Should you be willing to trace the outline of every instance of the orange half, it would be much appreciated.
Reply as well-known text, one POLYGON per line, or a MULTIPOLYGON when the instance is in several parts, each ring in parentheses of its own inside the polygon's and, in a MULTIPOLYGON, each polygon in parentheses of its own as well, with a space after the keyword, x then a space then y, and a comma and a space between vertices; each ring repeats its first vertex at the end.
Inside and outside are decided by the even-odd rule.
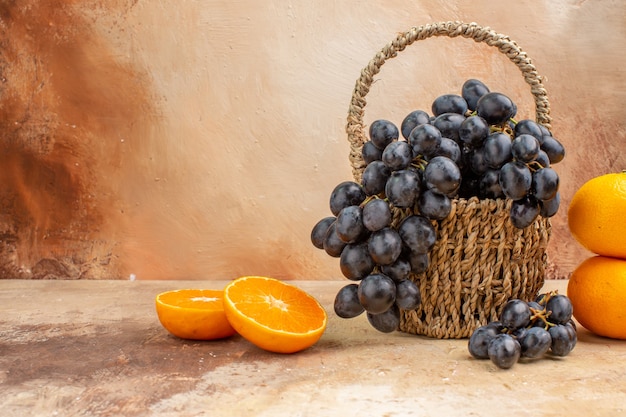
POLYGON ((224 288, 224 310, 229 321, 238 333, 246 339, 261 348, 269 351, 281 353, 293 353, 310 347, 320 339, 327 325, 327 315, 324 309, 315 298, 303 290, 295 286, 273 278, 253 276, 237 278, 224 288))
POLYGON ((234 335, 235 331, 229 322, 224 311, 223 291, 219 290, 191 289, 182 289, 162 293, 156 296, 156 310, 160 322, 170 333, 180 338, 198 340, 209 340, 225 338, 234 335))

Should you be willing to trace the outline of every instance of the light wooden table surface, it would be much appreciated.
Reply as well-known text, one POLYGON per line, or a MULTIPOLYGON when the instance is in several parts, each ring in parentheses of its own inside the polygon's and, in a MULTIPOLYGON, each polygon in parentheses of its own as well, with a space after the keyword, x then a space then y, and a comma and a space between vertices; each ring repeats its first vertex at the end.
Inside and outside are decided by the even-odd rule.
MULTIPOLYGON (((489 361, 472 360, 467 350, 467 340, 439 340, 399 333, 381 334, 369 326, 364 316, 348 320, 336 318, 331 306, 336 292, 347 280, 293 282, 319 299, 330 315, 328 327, 321 340, 310 349, 289 356, 262 351, 238 336, 221 341, 203 342, 180 340, 170 335, 159 325, 153 300, 160 291, 183 288, 224 288, 226 281, 40 281, 2 280, 0 284, 0 409, 3 416, 341 416, 353 415, 400 416, 520 416, 524 415, 609 416, 626 415, 626 342, 597 337, 579 327, 579 344, 569 356, 516 364, 511 370, 499 370, 489 361)), ((549 281, 544 288, 565 293, 567 281, 549 281)))

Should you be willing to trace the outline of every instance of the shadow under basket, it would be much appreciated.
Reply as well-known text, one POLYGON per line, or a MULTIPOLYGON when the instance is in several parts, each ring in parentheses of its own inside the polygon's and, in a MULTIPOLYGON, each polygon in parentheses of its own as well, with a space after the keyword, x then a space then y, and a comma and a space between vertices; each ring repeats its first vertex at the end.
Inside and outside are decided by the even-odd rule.
MULTIPOLYGON (((451 212, 447 218, 436 223, 437 240, 430 254, 429 266, 423 274, 410 274, 410 278, 419 286, 422 299, 421 306, 414 310, 401 312, 399 331, 436 338, 468 338, 477 327, 498 319, 504 304, 511 299, 518 298, 528 301, 535 298, 544 283, 547 264, 547 248, 551 232, 550 219, 539 217, 526 229, 516 229, 509 219, 511 200, 479 200, 476 196, 468 199, 453 199, 451 212)), ((546 91, 532 62, 516 43, 507 36, 476 24, 450 21, 423 25, 398 34, 396 38, 381 49, 361 72, 356 82, 349 108, 346 128, 350 149, 349 157, 355 182, 360 182, 365 165, 362 154, 363 145, 367 140, 363 118, 367 95, 376 75, 386 61, 393 58, 414 42, 432 37, 466 38, 494 47, 518 67, 534 98, 537 122, 550 130, 550 109, 546 91)), ((416 213, 411 209, 394 209, 394 227, 407 216, 416 213)))
POLYGON ((430 263, 426 272, 418 275, 413 274, 409 277, 419 286, 423 301, 417 310, 401 311, 400 331, 436 338, 467 338, 477 327, 498 319, 503 305, 510 299, 517 298, 528 300, 534 299, 544 283, 547 256, 546 252, 552 227, 548 219, 540 218, 526 229, 517 229, 511 223, 508 217, 511 202, 506 200, 483 200, 473 197, 468 200, 460 199, 453 201, 451 214, 437 226, 437 241, 430 253, 430 263))

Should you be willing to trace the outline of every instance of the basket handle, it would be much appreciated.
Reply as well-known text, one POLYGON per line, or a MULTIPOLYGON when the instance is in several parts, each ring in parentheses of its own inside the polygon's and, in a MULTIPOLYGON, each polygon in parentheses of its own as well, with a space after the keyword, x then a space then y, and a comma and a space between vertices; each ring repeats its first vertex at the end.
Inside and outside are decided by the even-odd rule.
POLYGON ((447 36, 451 38, 459 36, 472 39, 477 42, 483 42, 496 48, 510 59, 520 70, 525 80, 530 86, 534 98, 536 110, 536 121, 549 129, 551 120, 549 102, 542 80, 527 54, 513 41, 507 36, 498 33, 487 27, 482 27, 475 23, 464 23, 456 21, 448 21, 414 27, 408 31, 400 34, 391 42, 381 49, 362 71, 354 89, 349 107, 346 130, 350 147, 350 160, 355 180, 359 180, 365 167, 361 151, 365 139, 363 117, 366 104, 365 98, 373 82, 373 78, 388 59, 394 58, 397 54, 416 41, 435 36, 447 36))

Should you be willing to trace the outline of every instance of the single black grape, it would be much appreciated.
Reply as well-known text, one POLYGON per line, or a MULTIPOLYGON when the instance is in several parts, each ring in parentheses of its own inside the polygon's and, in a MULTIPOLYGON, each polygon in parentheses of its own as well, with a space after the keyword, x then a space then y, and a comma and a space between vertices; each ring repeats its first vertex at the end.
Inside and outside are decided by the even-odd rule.
POLYGON ((494 328, 498 333, 502 333, 506 330, 504 326, 501 322, 496 320, 489 323, 486 326, 494 328))
POLYGON ((364 193, 368 196, 377 195, 384 192, 385 186, 388 179, 391 174, 391 171, 387 165, 382 161, 376 160, 368 164, 365 168, 362 175, 361 182, 364 193))
POLYGON ((518 341, 514 339, 511 335, 505 333, 501 333, 492 338, 488 345, 488 355, 492 362, 498 367, 502 369, 506 369, 510 368, 519 360, 521 353, 521 347, 518 341))
POLYGON ((470 151, 469 156, 469 167, 474 174, 480 175, 484 174, 490 168, 488 163, 485 157, 485 150, 482 146, 481 148, 477 148, 470 151))
POLYGON ((338 291, 334 301, 334 310, 337 316, 348 319, 356 317, 365 311, 358 298, 358 284, 353 283, 345 286, 338 291))
POLYGON ((420 274, 424 272, 428 269, 430 262, 430 258, 428 253, 418 253, 410 251, 409 254, 409 261, 411 268, 411 272, 415 274, 420 274))
POLYGON ((460 143, 459 132, 462 122, 467 118, 461 114, 455 113, 443 113, 435 118, 433 124, 441 133, 442 137, 446 137, 454 140, 460 143))
POLYGON ((465 99, 469 109, 473 111, 476 110, 477 103, 480 98, 491 91, 489 89, 483 82, 475 79, 469 79, 463 83, 461 93, 462 97, 465 99))
POLYGON ((422 124, 413 129, 408 138, 409 144, 411 145, 414 156, 422 155, 426 158, 429 158, 435 155, 440 145, 442 137, 441 132, 435 126, 428 124, 422 124))
POLYGON ((349 206, 361 204, 365 199, 366 195, 361 185, 353 181, 344 181, 336 186, 332 192, 330 198, 330 210, 333 215, 337 216, 342 209, 349 206))
POLYGON ((412 281, 408 279, 404 279, 396 284, 396 305, 400 308, 404 310, 413 310, 419 307, 421 303, 421 295, 419 287, 412 281))
POLYGON ((498 170, 488 169, 481 178, 479 183, 480 191, 479 197, 483 198, 490 199, 495 199, 504 198, 505 196, 503 192, 499 181, 500 171, 498 170))
POLYGON ((510 98, 498 92, 491 92, 482 96, 478 101, 476 107, 477 115, 483 118, 491 125, 502 125, 515 115, 516 111, 516 107, 510 98))
POLYGON ((430 220, 420 215, 412 215, 405 218, 398 227, 398 233, 405 245, 414 253, 428 253, 432 248, 436 241, 436 232, 430 220))
POLYGON ((459 131, 459 137, 461 141, 467 145, 474 147, 481 147, 490 133, 490 128, 487 122, 481 116, 470 116, 461 123, 459 131))
POLYGON ((541 145, 541 149, 547 154, 551 164, 555 164, 563 160, 565 155, 565 150, 562 144, 558 140, 551 136, 543 136, 543 140, 541 145))
POLYGON ((399 138, 399 132, 397 127, 391 122, 387 120, 380 119, 373 122, 370 126, 369 131, 370 141, 378 148, 382 150, 388 145, 399 138))
POLYGON ((566 356, 572 351, 576 343, 576 331, 568 330, 569 325, 558 324, 550 327, 548 330, 552 340, 550 351, 554 356, 566 356))
POLYGON ((560 181, 557 172, 550 168, 541 168, 532 173, 532 182, 531 184, 532 194, 539 200, 545 201, 554 198, 558 190, 560 181))
POLYGON ((412 208, 416 202, 420 192, 420 185, 421 181, 418 173, 412 170, 400 170, 392 173, 387 181, 385 188, 385 194, 391 204, 396 207, 403 208, 412 208))
POLYGON ((422 110, 415 110, 407 115, 403 120, 401 126, 401 132, 403 137, 408 140, 411 132, 416 127, 422 124, 427 124, 430 122, 430 118, 429 114, 422 110))
POLYGON ((373 328, 381 332, 386 333, 390 333, 398 329, 400 322, 400 310, 396 305, 392 305, 388 310, 382 313, 376 314, 371 313, 367 311, 367 317, 368 321, 373 328))
POLYGON ((518 337, 518 341, 520 344, 522 357, 531 358, 538 358, 544 355, 550 348, 552 341, 551 337, 548 331, 541 327, 531 327, 525 330, 522 337, 518 337))
POLYGON ((374 161, 382 159, 383 150, 376 147, 371 141, 368 141, 363 144, 362 151, 362 156, 365 163, 369 164, 374 161))
POLYGON ((573 350, 577 343, 577 331, 575 323, 573 319, 571 319, 568 323, 564 324, 568 333, 569 337, 570 347, 570 351, 573 350))
POLYGON ((401 254, 395 262, 391 264, 382 266, 381 268, 381 272, 391 278, 395 282, 397 283, 408 278, 412 268, 410 263, 407 257, 401 254))
POLYGON ((455 196, 460 186, 461 180, 461 172, 457 165, 449 158, 441 156, 438 156, 431 159, 424 170, 423 177, 424 182, 428 189, 450 197, 455 196))
POLYGON ((329 256, 339 258, 343 250, 347 244, 340 239, 335 230, 336 224, 334 221, 329 227, 323 243, 323 247, 325 251, 329 256))
POLYGON ((489 359, 488 346, 491 340, 501 332, 494 326, 485 325, 474 330, 468 342, 468 349, 470 354, 477 359, 489 359))
POLYGON ((432 106, 432 114, 436 117, 444 113, 455 113, 463 115, 467 112, 468 108, 468 104, 463 97, 455 94, 445 94, 438 97, 433 101, 432 106))
POLYGON ((394 141, 387 146, 383 152, 382 156, 382 160, 387 167, 392 171, 395 171, 405 169, 409 166, 413 158, 413 152, 409 143, 402 141, 394 141))
POLYGON ((505 332, 513 336, 519 342, 525 335, 528 329, 527 327, 521 327, 523 328, 519 328, 513 331, 509 331, 505 332))
POLYGON ((530 195, 519 200, 513 201, 511 205, 509 216, 511 222, 517 229, 523 229, 531 225, 539 215, 540 211, 539 204, 535 198, 530 195))
POLYGON ((559 324, 566 324, 571 320, 573 312, 573 308, 572 304, 570 300, 566 295, 556 294, 551 296, 548 300, 546 304, 547 319, 550 323, 559 324))
POLYGON ((553 198, 549 200, 539 201, 540 211, 540 215, 545 218, 553 217, 558 211, 560 204, 560 194, 558 191, 553 198))
POLYGON ((366 234, 367 230, 363 223, 363 216, 361 206, 353 205, 355 206, 349 206, 341 210, 338 215, 335 224, 335 229, 336 233, 341 240, 347 243, 353 243, 359 240, 366 234))
POLYGON ((550 160, 546 152, 540 149, 535 160, 538 163, 543 167, 549 167, 550 165, 550 160))
POLYGON ((512 200, 519 200, 527 196, 531 189, 532 181, 532 175, 530 170, 525 164, 515 161, 506 163, 500 170, 499 182, 503 192, 506 197, 512 200))
POLYGON ((369 201, 363 208, 363 225, 369 230, 373 232, 380 230, 390 225, 392 220, 392 214, 388 203, 382 199, 376 198, 369 201))
POLYGON ((316 223, 312 230, 311 235, 311 240, 314 246, 319 249, 324 249, 324 240, 330 226, 336 219, 333 215, 322 219, 316 223))
POLYGON ((364 307, 366 311, 372 314, 379 314, 385 312, 395 303, 396 291, 396 286, 392 279, 382 274, 371 274, 361 280, 358 286, 358 296, 360 304, 364 307))
POLYGON ((543 133, 538 123, 532 120, 528 119, 525 119, 518 121, 514 128, 514 133, 516 137, 522 134, 528 134, 534 136, 541 144, 543 133))
POLYGON ((512 159, 512 144, 509 136, 500 132, 496 132, 489 135, 485 141, 483 146, 484 152, 484 156, 486 163, 492 168, 496 170, 512 159))
POLYGON ((542 142, 543 137, 548 136, 552 136, 552 134, 544 125, 540 124, 539 123, 539 127, 542 133, 542 139, 539 141, 542 142))
POLYGON ((432 220, 443 220, 450 214, 452 205, 450 198, 442 194, 437 193, 430 190, 425 190, 420 195, 418 199, 417 206, 420 214, 425 217, 432 220))
POLYGON ((530 323, 531 312, 529 306, 525 301, 518 299, 512 299, 505 304, 500 315, 500 321, 504 327, 510 330, 515 330, 526 326, 530 323))
POLYGON ((521 134, 515 138, 511 144, 511 152, 513 157, 518 161, 526 163, 530 162, 536 159, 537 156, 540 149, 539 143, 535 137, 529 134, 521 134))
POLYGON ((368 244, 369 253, 376 264, 381 265, 388 265, 394 263, 400 255, 402 251, 402 240, 398 232, 392 228, 387 227, 372 233, 369 239, 368 244))
POLYGON ((348 244, 342 251, 340 257, 340 269, 343 275, 347 278, 355 281, 360 280, 371 273, 375 266, 374 261, 370 255, 367 242, 364 242, 356 244, 348 244))
POLYGON ((577 329, 577 327, 575 321, 573 319, 569 319, 571 320, 566 324, 569 325, 575 332, 577 329))
POLYGON ((439 147, 433 156, 441 156, 446 157, 452 160, 458 167, 462 162, 462 152, 460 147, 458 143, 453 140, 445 137, 441 139, 439 147))

